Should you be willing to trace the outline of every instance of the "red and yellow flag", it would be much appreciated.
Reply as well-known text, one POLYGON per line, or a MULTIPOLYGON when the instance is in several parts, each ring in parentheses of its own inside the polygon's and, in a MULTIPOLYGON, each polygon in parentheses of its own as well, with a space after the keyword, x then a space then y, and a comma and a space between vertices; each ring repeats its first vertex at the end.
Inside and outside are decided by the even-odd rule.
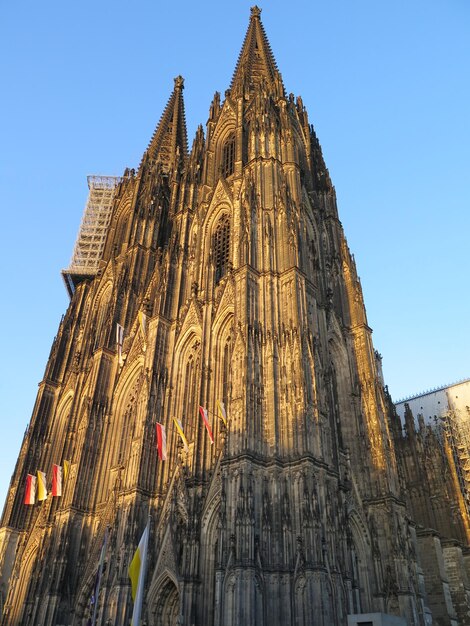
POLYGON ((47 493, 46 478, 46 473, 38 470, 37 473, 37 497, 38 501, 42 501, 47 499, 48 491, 47 493))
POLYGON ((157 444, 158 456, 160 460, 165 461, 167 458, 167 454, 166 433, 165 428, 163 424, 156 422, 156 432, 157 444))
POLYGON ((214 442, 212 431, 208 420, 207 411, 208 410, 201 406, 199 406, 199 411, 202 418, 207 431, 212 445, 214 442))
POLYGON ((25 497, 24 504, 29 505, 35 505, 36 487, 36 477, 28 473, 26 479, 26 484, 25 497))

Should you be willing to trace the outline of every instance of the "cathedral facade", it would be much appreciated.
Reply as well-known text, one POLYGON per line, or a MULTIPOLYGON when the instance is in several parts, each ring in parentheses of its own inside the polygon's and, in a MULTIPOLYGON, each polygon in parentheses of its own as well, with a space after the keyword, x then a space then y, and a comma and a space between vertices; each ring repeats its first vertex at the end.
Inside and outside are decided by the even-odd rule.
POLYGON ((404 432, 382 381, 380 358, 373 347, 357 271, 338 217, 335 194, 316 136, 301 98, 287 95, 260 19, 260 9, 254 8, 229 90, 213 99, 205 132, 200 126, 188 151, 181 77, 176 78, 170 98, 137 171, 127 170, 112 188, 111 208, 99 252, 90 269, 71 267, 64 273, 72 300, 57 332, 10 486, 0 528, 0 566, 4 626, 129 625, 133 606, 127 569, 149 519, 149 542, 142 622, 148 626, 347 625, 349 616, 363 614, 400 616, 406 625, 469 624, 470 589, 467 580, 468 512, 459 499, 442 443, 410 428, 404 432), (25 504, 25 480, 38 469, 51 476, 53 464, 69 468, 60 498, 50 496, 34 506, 25 504), (441 481, 445 502, 456 502, 452 515, 440 504, 441 523, 432 512, 434 490, 425 482, 431 475, 441 481), (156 446, 156 422, 166 433, 166 460, 156 446), (101 553, 103 566, 97 595, 96 578, 101 553))

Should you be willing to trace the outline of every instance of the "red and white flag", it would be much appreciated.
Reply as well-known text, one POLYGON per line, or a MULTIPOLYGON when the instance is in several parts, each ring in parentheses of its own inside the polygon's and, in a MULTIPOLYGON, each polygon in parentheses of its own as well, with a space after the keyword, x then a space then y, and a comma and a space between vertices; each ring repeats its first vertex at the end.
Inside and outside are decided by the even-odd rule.
POLYGON ((156 432, 157 444, 158 456, 160 460, 165 461, 167 458, 167 452, 166 433, 165 428, 162 424, 157 422, 156 425, 156 432))
POLYGON ((24 504, 29 505, 35 505, 36 487, 36 476, 28 474, 26 478, 26 484, 25 497, 24 504))
POLYGON ((199 410, 210 439, 212 445, 214 442, 212 431, 208 420, 207 409, 201 406, 199 406, 199 410))
POLYGON ((52 496, 62 496, 62 467, 56 464, 53 464, 52 481, 52 496))

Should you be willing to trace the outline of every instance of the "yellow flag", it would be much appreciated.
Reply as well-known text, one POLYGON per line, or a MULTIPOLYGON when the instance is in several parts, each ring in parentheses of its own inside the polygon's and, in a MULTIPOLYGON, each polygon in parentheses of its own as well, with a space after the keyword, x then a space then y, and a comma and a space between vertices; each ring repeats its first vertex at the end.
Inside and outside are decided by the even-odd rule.
POLYGON ((149 536, 149 524, 147 524, 136 551, 129 567, 128 572, 131 583, 131 592, 134 603, 131 626, 139 626, 143 599, 146 565, 148 540, 149 536))
POLYGON ((71 462, 67 460, 64 460, 63 463, 63 474, 64 482, 67 481, 68 476, 70 471, 70 466, 71 462))
POLYGON ((220 400, 217 400, 218 413, 220 418, 224 423, 226 427, 227 425, 227 417, 224 402, 220 400))
POLYGON ((179 434, 182 440, 185 452, 188 452, 189 448, 188 442, 186 438, 180 421, 174 417, 173 416, 173 420, 179 434))
POLYGON ((37 470, 37 497, 38 501, 42 501, 46 499, 48 494, 46 484, 46 475, 44 472, 37 470))

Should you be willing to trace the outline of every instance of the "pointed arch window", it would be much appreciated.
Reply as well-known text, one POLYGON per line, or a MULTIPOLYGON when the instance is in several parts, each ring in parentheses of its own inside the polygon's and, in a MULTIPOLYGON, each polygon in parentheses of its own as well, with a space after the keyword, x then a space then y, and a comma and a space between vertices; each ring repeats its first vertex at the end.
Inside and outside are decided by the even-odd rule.
POLYGON ((182 410, 183 420, 186 430, 186 435, 190 440, 194 439, 194 421, 193 417, 197 414, 197 404, 196 404, 198 393, 198 361, 195 354, 191 354, 186 362, 184 370, 184 382, 183 411, 182 410))
POLYGON ((95 333, 93 350, 95 350, 100 347, 108 345, 109 338, 110 322, 112 318, 111 287, 108 285, 98 300, 96 304, 95 333))
POLYGON ((132 396, 125 410, 121 435, 119 442, 118 459, 117 464, 122 465, 127 463, 130 449, 130 442, 132 438, 132 434, 135 424, 137 412, 137 405, 135 396, 132 396))
POLYGON ((230 360, 231 352, 230 335, 226 341, 224 348, 223 356, 222 369, 222 400, 227 408, 229 397, 229 391, 230 369, 230 360))
POLYGON ((230 176, 234 173, 235 155, 235 135, 231 134, 223 146, 222 157, 222 173, 225 178, 230 176))
POLYGON ((215 229, 213 237, 213 256, 215 267, 215 282, 218 283, 227 272, 229 260, 230 240, 230 224, 229 217, 225 214, 219 221, 215 229))

